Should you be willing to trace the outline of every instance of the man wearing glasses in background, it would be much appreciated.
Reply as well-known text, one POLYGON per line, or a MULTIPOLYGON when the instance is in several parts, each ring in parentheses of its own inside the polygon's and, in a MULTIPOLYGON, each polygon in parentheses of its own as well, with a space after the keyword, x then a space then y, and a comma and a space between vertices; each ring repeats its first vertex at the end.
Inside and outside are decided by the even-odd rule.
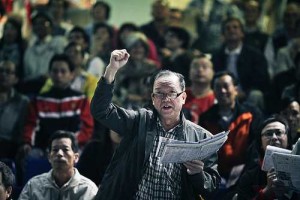
POLYGON ((121 199, 183 199, 188 200, 200 195, 208 198, 212 192, 216 189, 220 179, 217 169, 217 158, 216 153, 204 160, 196 160, 180 164, 176 163, 170 164, 160 164, 156 154, 159 136, 178 140, 191 141, 198 141, 207 137, 211 137, 210 133, 201 127, 185 119, 181 111, 186 98, 184 77, 180 74, 165 70, 158 73, 154 79, 152 98, 152 102, 155 109, 151 110, 141 109, 137 111, 129 110, 119 107, 111 103, 113 94, 114 81, 117 71, 127 63, 129 56, 126 50, 116 50, 111 53, 110 62, 106 69, 104 76, 100 79, 91 104, 91 111, 95 119, 119 134, 123 138, 102 180, 101 186, 96 197, 97 200, 102 199, 110 200, 121 199))

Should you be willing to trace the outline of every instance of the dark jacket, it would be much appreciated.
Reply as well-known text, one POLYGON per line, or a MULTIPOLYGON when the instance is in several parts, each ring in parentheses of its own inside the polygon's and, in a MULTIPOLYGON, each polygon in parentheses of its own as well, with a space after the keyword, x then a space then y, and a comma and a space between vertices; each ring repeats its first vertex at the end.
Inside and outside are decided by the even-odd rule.
MULTIPOLYGON (((244 44, 242 48, 241 52, 237 59, 237 68, 238 78, 240 82, 242 88, 245 92, 249 92, 249 90, 257 89, 263 92, 268 91, 270 84, 270 78, 268 72, 268 67, 267 62, 263 54, 257 50, 244 44)), ((226 70, 226 65, 228 57, 225 53, 225 45, 220 50, 220 51, 213 55, 213 60, 214 68, 216 72, 226 70)))
MULTIPOLYGON (((91 104, 91 111, 93 116, 102 123, 121 135, 123 138, 105 174, 98 192, 96 199, 114 200, 123 199, 133 199, 144 172, 145 165, 148 160, 153 147, 155 134, 157 134, 156 129, 157 117, 156 113, 151 110, 141 109, 137 111, 123 109, 112 104, 111 101, 113 94, 113 84, 107 84, 103 77, 99 82, 91 104)), ((205 165, 203 174, 197 174, 191 176, 186 173, 186 168, 182 167, 182 192, 181 199, 187 200, 194 199, 196 194, 200 194, 206 198, 217 188, 220 178, 217 169, 217 155, 215 154, 204 160, 205 165)), ((212 135, 201 127, 185 119, 182 114, 183 122, 181 140, 192 141, 198 141, 212 135)))
POLYGON ((225 143, 218 152, 219 156, 218 170, 221 176, 227 179, 230 173, 231 169, 235 166, 242 164, 247 164, 246 156, 249 149, 251 143, 255 140, 257 131, 256 130, 262 118, 261 112, 250 105, 246 104, 239 104, 237 101, 234 109, 232 119, 227 123, 224 122, 219 114, 219 105, 217 104, 212 107, 207 111, 200 116, 199 123, 201 126, 208 130, 213 134, 216 134, 222 131, 230 130, 227 141, 225 143))

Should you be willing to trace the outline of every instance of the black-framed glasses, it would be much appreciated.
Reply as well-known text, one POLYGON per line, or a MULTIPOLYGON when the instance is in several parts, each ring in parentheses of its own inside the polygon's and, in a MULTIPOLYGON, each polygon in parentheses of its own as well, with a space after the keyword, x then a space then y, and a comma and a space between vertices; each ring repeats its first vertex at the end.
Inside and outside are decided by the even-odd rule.
POLYGON ((168 93, 152 93, 152 95, 153 97, 161 100, 166 98, 166 97, 173 100, 175 99, 183 93, 185 91, 183 91, 179 93, 174 92, 168 93))
POLYGON ((280 129, 269 129, 271 130, 267 130, 260 135, 267 137, 265 138, 272 138, 274 134, 275 134, 277 138, 278 138, 282 137, 285 133, 285 131, 280 129))

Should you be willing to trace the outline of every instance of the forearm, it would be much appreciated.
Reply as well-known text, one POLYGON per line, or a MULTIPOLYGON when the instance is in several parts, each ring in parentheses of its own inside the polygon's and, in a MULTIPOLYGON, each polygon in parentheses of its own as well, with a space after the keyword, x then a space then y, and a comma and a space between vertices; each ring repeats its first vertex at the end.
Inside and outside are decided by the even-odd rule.
POLYGON ((115 77, 117 70, 113 69, 109 64, 106 68, 105 72, 103 77, 104 77, 107 83, 110 84, 115 80, 115 77))

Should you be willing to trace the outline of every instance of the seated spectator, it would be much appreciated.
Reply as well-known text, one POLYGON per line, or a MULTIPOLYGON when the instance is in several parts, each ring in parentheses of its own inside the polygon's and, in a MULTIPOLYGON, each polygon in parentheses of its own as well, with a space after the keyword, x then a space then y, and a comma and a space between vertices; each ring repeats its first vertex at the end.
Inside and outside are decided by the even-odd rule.
POLYGON ((239 81, 239 86, 238 84, 240 98, 249 102, 257 106, 264 111, 264 95, 268 92, 270 84, 270 77, 269 77, 267 61, 263 54, 258 50, 254 48, 243 43, 244 33, 244 29, 241 21, 237 18, 228 18, 223 22, 222 27, 222 33, 224 37, 224 44, 213 56, 213 60, 214 68, 216 72, 225 70, 229 71, 235 75, 239 81))
POLYGON ((153 41, 158 51, 158 52, 160 56, 161 51, 162 50, 160 49, 165 47, 165 41, 164 37, 169 26, 169 12, 170 6, 168 1, 164 0, 156 0, 152 2, 151 9, 151 13, 152 17, 151 21, 141 26, 141 30, 147 37, 153 41))
POLYGON ((10 199, 12 193, 15 180, 14 174, 13 173, 9 167, 7 165, 0 161, 0 200, 6 200, 10 199))
POLYGON ((170 70, 175 72, 180 73, 184 76, 187 86, 190 86, 189 74, 189 70, 192 58, 188 51, 187 51, 189 47, 190 37, 189 33, 183 28, 177 27, 169 27, 166 32, 165 37, 165 46, 166 47, 161 50, 162 56, 162 69, 166 70, 170 70))
POLYGON ((29 100, 27 97, 17 92, 14 87, 18 82, 18 80, 16 64, 11 61, 6 60, 0 62, 0 121, 0 158, 5 158, 14 159, 16 155, 17 147, 21 144, 22 140, 22 135, 24 127, 25 120, 28 114, 29 100))
POLYGON ((25 52, 24 59, 24 79, 28 81, 29 80, 36 79, 47 76, 49 63, 54 54, 62 53, 65 46, 67 42, 65 38, 61 36, 51 36, 52 32, 53 24, 52 18, 47 14, 43 12, 37 12, 33 13, 31 17, 32 23, 33 35, 25 52))
POLYGON ((32 178, 27 182, 22 191, 19 197, 19 200, 41 199, 72 199, 93 200, 98 190, 97 186, 89 179, 81 175, 78 171, 74 166, 77 162, 79 157, 78 148, 77 141, 76 143, 75 133, 60 130, 55 132, 54 132, 50 138, 48 148, 49 149, 48 158, 52 168, 49 172, 38 175, 32 178))
MULTIPOLYGON (((65 53, 69 58, 72 62, 75 67, 74 72, 74 76, 72 80, 71 81, 71 88, 86 95, 90 101, 94 93, 97 83, 98 79, 96 77, 89 73, 85 70, 84 61, 84 51, 82 47, 78 44, 74 42, 70 42, 66 47, 65 49, 65 53)), ((40 92, 44 93, 49 91, 53 85, 51 78, 48 78, 46 82, 40 92)))
POLYGON ((215 96, 213 91, 211 87, 211 83, 214 75, 213 65, 210 59, 207 55, 201 54, 203 55, 195 56, 192 61, 190 69, 189 78, 191 82, 191 87, 186 89, 187 97, 184 107, 185 108, 191 111, 192 119, 193 122, 198 123, 200 115, 209 109, 215 102, 215 96))
POLYGON ((260 136, 257 140, 255 144, 256 150, 259 155, 259 161, 257 165, 245 171, 246 172, 242 175, 238 184, 237 191, 238 195, 237 198, 242 200, 247 199, 271 199, 269 200, 278 199, 298 199, 299 194, 291 193, 287 190, 277 178, 276 172, 272 169, 267 172, 261 170, 261 166, 262 162, 266 149, 268 145, 284 148, 288 148, 288 136, 287 136, 289 127, 287 121, 283 118, 277 115, 275 115, 266 119, 261 125, 259 130, 260 136))
POLYGON ((75 42, 75 43, 80 45, 82 48, 84 52, 84 60, 85 64, 86 64, 88 60, 90 55, 89 54, 90 38, 88 34, 86 33, 84 29, 78 26, 74 26, 70 31, 68 35, 68 43, 75 42))
POLYGON ((93 130, 93 119, 90 113, 89 101, 87 97, 80 92, 71 89, 70 84, 74 77, 74 73, 75 67, 67 55, 59 54, 54 56, 50 62, 49 69, 49 73, 53 83, 53 87, 49 91, 39 95, 34 99, 32 101, 30 107, 29 115, 26 122, 23 137, 25 143, 22 147, 23 152, 29 152, 32 147, 34 151, 30 152, 30 156, 38 156, 36 157, 44 156, 47 146, 47 142, 52 133, 58 130, 66 130, 74 132, 77 141, 82 148, 91 138, 93 130))
POLYGON ((90 51, 91 55, 97 56, 101 58, 105 65, 109 64, 110 53, 114 47, 115 46, 114 41, 114 32, 113 28, 105 23, 96 23, 95 25, 94 23, 93 33, 91 37, 91 42, 90 51))
POLYGON ((221 187, 225 188, 224 190, 225 194, 216 194, 216 199, 220 198, 224 199, 231 198, 231 192, 234 191, 237 181, 243 171, 247 166, 247 162, 246 156, 250 145, 256 137, 256 128, 261 118, 261 113, 256 109, 250 105, 246 104, 240 104, 238 100, 237 101, 238 90, 237 86, 238 84, 236 79, 232 73, 224 71, 218 73, 214 76, 213 85, 214 92, 218 103, 214 105, 201 115, 198 123, 213 134, 216 134, 222 131, 230 130, 227 141, 225 143, 218 152, 218 170, 223 180, 221 187), (235 171, 235 175, 232 175, 233 171, 235 171))
POLYGON ((47 7, 49 10, 50 15, 52 16, 53 22, 53 26, 52 35, 56 36, 57 35, 66 36, 73 27, 74 26, 65 19, 65 14, 69 6, 69 4, 72 4, 68 1, 62 0, 49 0, 48 3, 47 7))
POLYGON ((288 122, 289 126, 288 141, 289 145, 288 148, 291 149, 292 149, 300 137, 300 107, 299 102, 292 98, 286 98, 281 100, 281 105, 280 114, 284 117, 285 117, 288 122))
POLYGON ((125 38, 124 43, 126 48, 131 56, 131 58, 125 66, 120 70, 116 76, 116 102, 124 107, 129 108, 135 109, 143 107, 151 101, 150 97, 150 93, 147 83, 151 77, 157 71, 157 67, 154 62, 148 59, 147 57, 149 49, 146 36, 140 32, 132 32, 125 38))
POLYGON ((24 52, 26 48, 26 43, 22 36, 21 27, 22 29, 22 24, 17 20, 13 18, 9 18, 6 22, 4 26, 3 35, 1 39, 0 40, 0 61, 6 60, 10 60, 15 63, 17 72, 18 72, 17 76, 22 80, 23 78, 23 62, 24 52))
MULTIPOLYGON (((138 26, 133 23, 123 23, 118 31, 116 44, 118 49, 122 49, 126 48, 124 42, 125 39, 130 33, 135 32, 139 32, 140 30, 138 26)), ((147 58, 153 61, 160 67, 160 59, 159 61, 157 50, 155 45, 151 39, 147 38, 147 42, 149 47, 147 58)))

